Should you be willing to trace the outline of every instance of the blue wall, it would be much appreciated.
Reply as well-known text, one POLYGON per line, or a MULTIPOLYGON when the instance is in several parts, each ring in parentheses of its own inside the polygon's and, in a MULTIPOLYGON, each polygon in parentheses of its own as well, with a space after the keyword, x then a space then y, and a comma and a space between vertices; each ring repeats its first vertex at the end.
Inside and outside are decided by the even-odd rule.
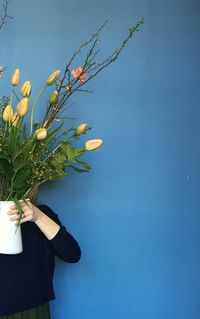
MULTIPOLYGON (((199 60, 200 0, 145 0, 91 1, 46 0, 40 1, 11 0, 10 13, 14 18, 0 34, 1 43, 0 62, 7 67, 5 79, 9 77, 15 67, 21 67, 23 80, 30 78, 34 84, 33 95, 38 91, 49 72, 57 68, 62 68, 73 52, 106 18, 110 21, 102 35, 101 54, 107 54, 116 47, 125 34, 129 26, 142 17, 145 17, 145 24, 118 61, 87 86, 95 93, 74 96, 72 100, 73 104, 70 114, 79 118, 73 123, 88 122, 93 128, 87 138, 101 137, 106 142, 102 148, 85 156, 94 169, 89 174, 79 175, 71 172, 65 180, 42 186, 40 193, 40 201, 48 203, 60 216, 62 221, 78 240, 82 249, 82 259, 77 265, 70 265, 58 260, 54 281, 57 299, 51 304, 53 319, 166 319, 198 319, 200 315, 200 196, 199 173, 200 151, 199 143, 200 129, 200 83, 199 60)), ((0 81, 1 90, 7 90, 0 81)), ((38 110, 38 119, 42 111, 38 110)))

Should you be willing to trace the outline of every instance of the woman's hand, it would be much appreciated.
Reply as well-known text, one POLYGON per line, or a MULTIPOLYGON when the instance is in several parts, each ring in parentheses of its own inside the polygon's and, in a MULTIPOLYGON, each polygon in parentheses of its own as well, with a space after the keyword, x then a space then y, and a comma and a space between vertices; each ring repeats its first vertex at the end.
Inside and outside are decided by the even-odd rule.
MULTIPOLYGON (((22 218, 20 222, 20 224, 21 224, 25 222, 30 221, 34 222, 49 240, 53 239, 58 232, 60 228, 60 226, 45 214, 37 207, 34 205, 29 201, 27 205, 25 202, 20 203, 23 211, 22 218)), ((18 223, 19 217, 19 213, 18 209, 15 204, 13 204, 8 212, 9 218, 12 221, 16 221, 16 225, 18 223)))
MULTIPOLYGON (((38 218, 40 213, 40 210, 34 205, 29 201, 27 205, 25 202, 20 203, 23 211, 22 218, 20 222, 21 223, 23 223, 29 221, 35 222, 38 218)), ((16 221, 16 223, 19 219, 19 212, 17 207, 14 203, 11 207, 10 205, 10 210, 8 211, 9 219, 12 221, 16 221)))

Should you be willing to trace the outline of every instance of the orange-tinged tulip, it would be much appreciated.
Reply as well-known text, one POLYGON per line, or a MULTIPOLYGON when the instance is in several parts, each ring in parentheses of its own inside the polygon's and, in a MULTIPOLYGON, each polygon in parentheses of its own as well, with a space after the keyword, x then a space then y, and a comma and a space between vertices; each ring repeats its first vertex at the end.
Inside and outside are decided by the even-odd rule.
POLYGON ((23 99, 18 103, 16 111, 19 116, 22 117, 28 112, 29 106, 29 99, 25 97, 24 99, 23 99))
POLYGON ((13 86, 17 86, 19 84, 20 78, 20 70, 18 69, 16 69, 13 74, 12 78, 12 82, 11 80, 13 86))
POLYGON ((88 125, 85 123, 80 124, 78 127, 77 127, 75 131, 75 135, 80 135, 84 133, 85 133, 86 129, 87 131, 88 125))
POLYGON ((15 128, 16 127, 18 126, 20 121, 20 116, 16 113, 18 112, 15 112, 12 119, 12 124, 15 128))
POLYGON ((29 95, 30 97, 31 91, 32 86, 30 81, 25 81, 21 89, 21 94, 24 98, 27 97, 28 99, 29 95))
POLYGON ((85 144, 84 149, 85 147, 85 150, 89 151, 94 150, 100 147, 103 143, 104 142, 100 139, 95 139, 91 140, 88 140, 85 144))
POLYGON ((47 136, 47 129, 45 128, 40 128, 35 131, 35 135, 37 140, 42 140, 46 138, 47 136))
POLYGON ((3 112, 3 120, 6 122, 11 122, 14 114, 12 107, 9 103, 5 108, 3 112))
POLYGON ((49 76, 47 80, 46 81, 47 86, 50 86, 54 84, 60 74, 60 70, 57 70, 55 71, 51 74, 49 76))

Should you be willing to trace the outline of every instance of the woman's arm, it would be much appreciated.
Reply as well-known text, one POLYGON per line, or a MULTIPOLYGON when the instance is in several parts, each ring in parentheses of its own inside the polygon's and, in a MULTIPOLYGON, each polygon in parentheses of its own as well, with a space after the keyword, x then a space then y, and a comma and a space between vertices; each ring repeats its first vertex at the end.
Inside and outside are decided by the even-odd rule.
MULTIPOLYGON (((33 221, 40 229, 49 240, 53 239, 58 232, 60 228, 60 226, 37 207, 30 202, 28 203, 30 204, 23 203, 21 204, 23 211, 21 222, 22 223, 29 221, 33 221)), ((18 214, 18 210, 15 205, 10 206, 11 210, 7 214, 11 215, 10 220, 18 220, 19 216, 18 214)))
MULTIPOLYGON (((44 205, 40 205, 38 207, 29 202, 29 204, 23 203, 22 204, 23 213, 22 218, 20 224, 29 221, 34 222, 48 239, 53 248, 55 253, 62 259, 67 262, 73 263, 78 262, 81 256, 81 251, 79 246, 77 242, 61 223, 58 217, 48 206, 44 205)), ((10 215, 10 220, 17 221, 19 218, 18 209, 14 203, 10 208, 8 215, 10 215)))

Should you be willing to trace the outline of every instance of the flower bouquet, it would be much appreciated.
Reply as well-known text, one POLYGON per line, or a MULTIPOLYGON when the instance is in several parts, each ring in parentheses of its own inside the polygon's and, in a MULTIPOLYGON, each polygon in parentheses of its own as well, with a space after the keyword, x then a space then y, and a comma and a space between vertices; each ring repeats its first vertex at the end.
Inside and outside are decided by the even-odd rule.
MULTIPOLYGON (((91 151, 100 147, 103 142, 101 139, 94 139, 86 141, 81 147, 77 148, 75 145, 76 140, 80 140, 81 136, 86 133, 90 128, 87 123, 82 123, 77 127, 63 130, 63 125, 65 121, 62 117, 69 100, 75 92, 88 92, 82 88, 93 78, 109 65, 114 62, 125 47, 128 41, 139 28, 144 20, 139 20, 135 26, 129 29, 128 35, 122 42, 120 47, 103 60, 99 62, 95 61, 98 53, 97 47, 100 33, 105 23, 85 42, 76 50, 71 58, 67 63, 63 71, 57 70, 50 74, 47 78, 31 106, 29 99, 31 94, 32 84, 30 80, 25 81, 21 86, 20 81, 20 69, 16 69, 11 77, 11 92, 9 97, 3 96, 0 99, 0 201, 14 201, 19 211, 19 218, 18 227, 22 215, 22 211, 20 201, 30 199, 39 186, 47 181, 61 179, 65 177, 69 169, 72 169, 79 173, 87 172, 91 169, 90 165, 81 159, 85 152, 91 151), (39 121, 35 121, 35 110, 38 104, 45 104, 42 100, 42 96, 45 91, 48 91, 48 98, 43 118, 39 121), (83 49, 87 51, 81 66, 76 65, 76 59, 83 49), (30 112, 30 124, 26 120, 26 114, 30 112)), ((2 66, 0 70, 2 77, 4 71, 2 66)))

